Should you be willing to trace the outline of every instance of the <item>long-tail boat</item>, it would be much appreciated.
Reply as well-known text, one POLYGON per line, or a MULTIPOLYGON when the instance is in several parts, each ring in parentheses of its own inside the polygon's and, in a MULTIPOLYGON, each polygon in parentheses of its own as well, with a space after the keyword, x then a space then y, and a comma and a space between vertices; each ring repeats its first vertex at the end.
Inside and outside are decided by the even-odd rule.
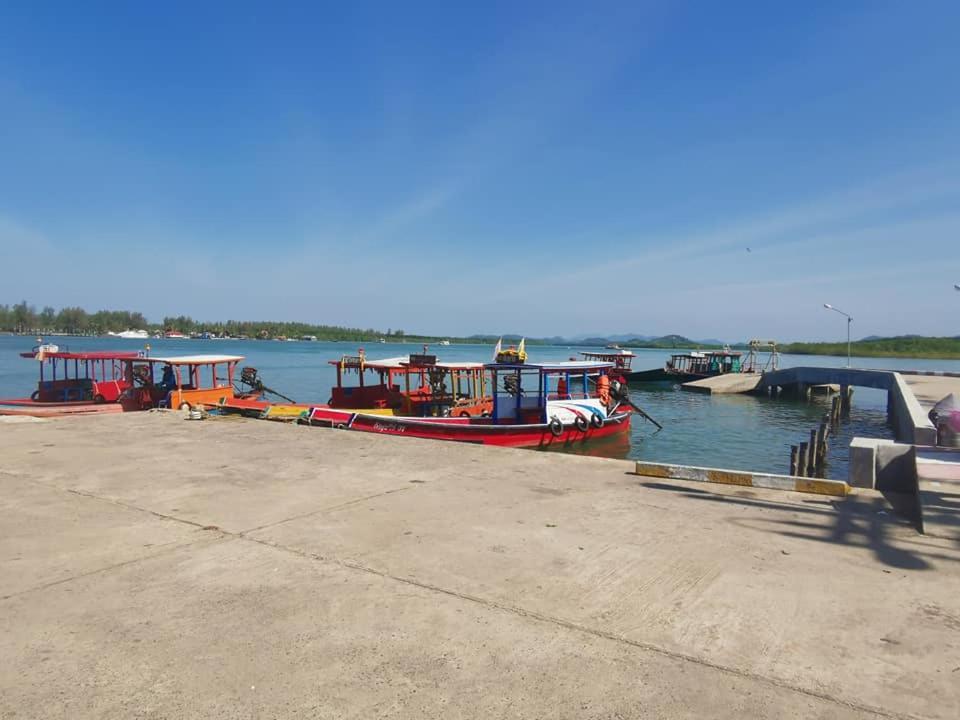
POLYGON ((29 397, 0 399, 0 415, 52 416, 91 413, 120 412, 122 408, 118 402, 124 391, 133 386, 128 363, 143 355, 135 351, 107 351, 73 352, 55 345, 41 343, 28 352, 20 353, 21 357, 37 361, 39 370, 38 385, 29 397))
POLYGON ((72 352, 54 345, 42 344, 21 356, 39 361, 40 376, 37 388, 29 398, 0 399, 0 415, 58 416, 131 411, 155 408, 187 408, 217 404, 230 398, 259 398, 260 392, 239 393, 234 390, 235 370, 243 356, 209 355, 150 357, 146 352, 110 351, 72 352))
POLYGON ((625 375, 628 382, 663 382, 682 383, 723 374, 745 372, 741 352, 725 349, 717 351, 694 351, 672 354, 663 367, 644 371, 632 371, 625 375))
POLYGON ((152 357, 140 357, 128 361, 133 385, 124 392, 119 401, 126 411, 154 408, 189 409, 217 405, 235 397, 259 398, 259 392, 237 393, 234 384, 237 368, 244 356, 206 354, 199 355, 152 357))
POLYGON ((492 405, 490 417, 387 417, 362 411, 350 411, 324 406, 312 407, 304 420, 309 424, 399 436, 447 440, 516 447, 550 447, 571 445, 628 432, 630 427, 631 407, 613 363, 582 361, 551 363, 525 363, 525 354, 500 353, 499 362, 485 364, 482 371, 489 373, 492 405))
MULTIPOLYGON (((426 417, 438 416, 477 417, 491 414, 493 402, 483 362, 441 362, 424 347, 424 353, 383 359, 368 359, 362 347, 356 355, 345 355, 328 363, 336 369, 336 381, 325 407, 343 411, 360 412, 376 415, 426 417)), ((269 419, 294 420, 306 415, 310 409, 320 405, 293 402, 281 403, 265 399, 230 398, 219 404, 219 410, 269 419)))

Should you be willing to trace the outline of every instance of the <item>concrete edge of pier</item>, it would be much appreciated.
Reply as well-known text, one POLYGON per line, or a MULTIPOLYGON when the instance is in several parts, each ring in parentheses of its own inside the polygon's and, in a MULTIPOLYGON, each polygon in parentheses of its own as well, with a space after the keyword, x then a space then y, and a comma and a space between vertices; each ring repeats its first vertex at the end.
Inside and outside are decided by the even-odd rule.
POLYGON ((852 488, 845 481, 811 478, 694 466, 637 461, 634 473, 642 476, 740 486, 747 487, 844 497, 852 492, 852 488))

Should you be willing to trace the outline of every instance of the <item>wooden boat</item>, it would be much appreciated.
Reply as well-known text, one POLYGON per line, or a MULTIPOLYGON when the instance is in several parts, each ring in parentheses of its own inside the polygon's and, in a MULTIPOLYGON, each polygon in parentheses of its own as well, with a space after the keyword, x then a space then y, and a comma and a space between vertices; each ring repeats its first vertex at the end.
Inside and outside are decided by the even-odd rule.
POLYGON ((667 382, 682 383, 728 373, 739 373, 744 371, 741 352, 726 349, 719 351, 695 351, 673 354, 663 367, 645 371, 632 371, 625 375, 628 382, 667 382))
POLYGON ((197 355, 154 357, 141 357, 128 361, 133 384, 119 400, 126 410, 157 408, 187 409, 216 405, 233 398, 249 399, 259 397, 259 392, 237 393, 234 386, 237 367, 244 356, 206 354, 197 355))
POLYGON ((0 399, 0 415, 17 415, 50 416, 113 412, 122 411, 121 407, 117 404, 123 393, 133 385, 129 364, 143 353, 127 351, 72 352, 50 344, 39 344, 29 352, 21 353, 21 357, 37 361, 39 365, 39 378, 37 387, 29 397, 0 399))
POLYGON ((612 363, 617 370, 624 375, 632 372, 632 364, 633 358, 637 356, 629 350, 622 349, 615 345, 608 345, 608 352, 603 352, 581 351, 580 354, 586 361, 603 362, 607 362, 612 363))
POLYGON ((556 363, 497 362, 484 365, 483 370, 489 374, 492 397, 491 417, 387 417, 361 411, 355 412, 324 406, 312 407, 306 417, 308 424, 392 435, 516 447, 561 447, 628 432, 632 410, 619 395, 614 395, 611 374, 617 374, 613 363, 578 361, 556 363))
MULTIPOLYGON (((492 400, 481 362, 440 362, 435 355, 427 354, 425 346, 423 354, 373 360, 367 359, 362 347, 357 355, 346 355, 329 363, 336 368, 336 381, 326 406, 334 409, 388 416, 434 417, 438 416, 473 417, 489 415, 492 410, 492 400)), ((233 398, 218 404, 219 410, 263 418, 290 420, 297 419, 319 404, 279 403, 267 399, 253 400, 233 398)))
POLYGON ((327 404, 333 409, 381 410, 388 414, 421 417, 451 415, 462 417, 480 416, 492 412, 492 400, 483 370, 485 364, 478 362, 442 362, 434 355, 428 354, 426 345, 423 353, 379 360, 367 360, 363 350, 356 356, 343 356, 340 360, 329 362, 336 367, 337 377, 327 404), (346 382, 351 375, 357 375, 357 385, 346 382), (368 373, 377 378, 373 384, 367 381, 368 373))

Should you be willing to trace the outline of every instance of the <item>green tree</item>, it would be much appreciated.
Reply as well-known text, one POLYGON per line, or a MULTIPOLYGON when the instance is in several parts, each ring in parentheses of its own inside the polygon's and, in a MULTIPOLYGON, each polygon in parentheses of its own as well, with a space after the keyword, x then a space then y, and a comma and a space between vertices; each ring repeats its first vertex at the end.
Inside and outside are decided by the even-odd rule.
POLYGON ((21 333, 26 332, 32 329, 36 326, 36 311, 34 306, 29 305, 24 299, 21 303, 14 305, 12 310, 13 318, 14 331, 21 333))

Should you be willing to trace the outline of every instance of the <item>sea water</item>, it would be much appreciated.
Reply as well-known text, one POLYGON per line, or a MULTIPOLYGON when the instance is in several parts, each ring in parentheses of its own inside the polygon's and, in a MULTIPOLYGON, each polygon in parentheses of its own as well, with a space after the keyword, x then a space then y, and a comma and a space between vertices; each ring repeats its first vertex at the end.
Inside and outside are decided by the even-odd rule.
MULTIPOLYGON (((663 426, 663 431, 634 415, 629 440, 588 443, 578 451, 614 457, 786 474, 789 468, 790 446, 807 440, 831 404, 829 397, 814 397, 810 401, 737 395, 711 395, 686 392, 671 384, 631 385, 631 398, 663 426)), ((300 402, 327 402, 337 373, 329 361, 358 353, 356 343, 168 339, 128 340, 113 338, 52 337, 47 340, 69 350, 141 350, 148 342, 153 356, 192 354, 225 354, 246 356, 242 365, 256 367, 266 385, 300 402)), ((840 479, 847 477, 847 448, 853 436, 894 438, 886 419, 886 392, 856 387, 849 416, 843 419, 830 439, 827 476, 840 479)), ((0 397, 28 396, 37 386, 37 362, 19 357, 36 343, 31 337, 0 336, 0 397)), ((960 371, 960 361, 854 357, 851 365, 856 368, 960 371)), ((490 361, 494 349, 489 345, 432 346, 429 351, 445 361, 490 361)), ((582 348, 531 345, 527 347, 531 361, 559 361, 577 357, 582 348)), ((394 357, 423 351, 420 344, 372 343, 365 346, 368 359, 394 357)), ((635 371, 662 367, 672 351, 638 348, 632 365, 635 371)), ((844 366, 847 358, 782 355, 780 366, 844 366)))

